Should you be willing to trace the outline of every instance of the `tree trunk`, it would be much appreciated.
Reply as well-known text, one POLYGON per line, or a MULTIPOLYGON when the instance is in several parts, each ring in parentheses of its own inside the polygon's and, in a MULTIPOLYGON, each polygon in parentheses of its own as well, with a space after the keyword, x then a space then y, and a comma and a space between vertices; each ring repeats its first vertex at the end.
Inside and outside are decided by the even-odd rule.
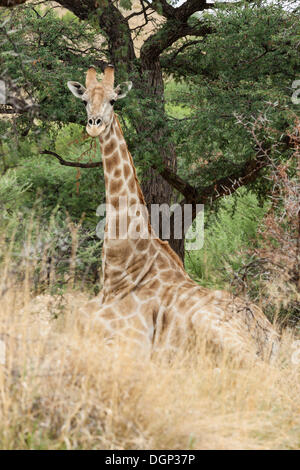
POLYGON ((172 248, 178 255, 184 264, 185 248, 185 242, 184 237, 181 239, 177 239, 171 238, 170 241, 170 245, 172 248))
MULTIPOLYGON (((173 188, 165 180, 156 170, 149 168, 145 175, 145 179, 142 183, 142 188, 149 213, 151 218, 151 204, 164 204, 171 205, 174 192, 173 188)), ((141 74, 143 80, 141 87, 148 96, 153 99, 158 113, 165 113, 164 104, 164 85, 162 73, 159 60, 153 62, 150 60, 143 64, 144 68, 141 74)), ((162 161, 165 167, 176 173, 177 167, 177 157, 174 146, 171 141, 160 145, 162 138, 167 130, 167 124, 165 119, 166 126, 164 128, 154 129, 150 139, 157 143, 162 161)), ((171 230, 171 236, 168 240, 170 245, 183 261, 184 258, 184 240, 175 240, 173 237, 173 230, 171 230)), ((164 215, 160 214, 159 232, 157 234, 161 239, 165 239, 162 232, 162 219, 164 215)), ((148 124, 151 126, 150 121, 147 125, 147 118, 145 115, 145 121, 139 125, 141 131, 143 131, 148 124)))

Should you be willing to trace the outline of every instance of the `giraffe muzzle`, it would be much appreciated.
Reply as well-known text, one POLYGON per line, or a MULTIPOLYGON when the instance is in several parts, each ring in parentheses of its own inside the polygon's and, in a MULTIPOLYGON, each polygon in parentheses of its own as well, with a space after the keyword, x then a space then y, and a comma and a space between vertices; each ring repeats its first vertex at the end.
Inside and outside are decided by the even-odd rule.
POLYGON ((100 127, 100 126, 102 122, 102 118, 98 117, 96 118, 89 118, 88 122, 88 126, 93 127, 91 126, 95 126, 100 127))
POLYGON ((96 137, 98 136, 104 131, 105 127, 106 127, 101 118, 90 118, 86 127, 86 130, 88 134, 92 137, 96 137))

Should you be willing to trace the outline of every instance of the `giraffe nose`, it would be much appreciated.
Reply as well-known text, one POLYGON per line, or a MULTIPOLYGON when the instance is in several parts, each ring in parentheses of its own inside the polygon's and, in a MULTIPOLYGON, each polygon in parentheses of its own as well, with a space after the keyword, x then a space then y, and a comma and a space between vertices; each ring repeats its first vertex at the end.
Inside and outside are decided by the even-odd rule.
POLYGON ((99 127, 101 125, 102 121, 103 120, 99 117, 97 118, 89 118, 88 123, 89 126, 91 127, 95 125, 95 126, 99 127))
POLYGON ((86 130, 88 134, 92 137, 96 137, 100 135, 105 129, 105 125, 102 119, 98 118, 95 119, 90 118, 86 127, 86 130), (97 121, 99 119, 98 123, 97 121))

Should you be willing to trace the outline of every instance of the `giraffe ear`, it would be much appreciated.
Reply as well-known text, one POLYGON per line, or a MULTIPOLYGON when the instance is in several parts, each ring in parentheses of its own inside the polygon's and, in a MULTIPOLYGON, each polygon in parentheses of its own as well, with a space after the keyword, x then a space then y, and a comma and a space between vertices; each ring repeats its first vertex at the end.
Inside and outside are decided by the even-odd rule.
POLYGON ((126 81, 128 82, 123 82, 116 87, 114 91, 118 95, 117 98, 118 99, 124 98, 132 88, 132 82, 130 81, 126 81))
POLYGON ((74 96, 81 99, 84 94, 86 90, 85 87, 78 82, 72 81, 68 81, 67 84, 68 87, 74 96))

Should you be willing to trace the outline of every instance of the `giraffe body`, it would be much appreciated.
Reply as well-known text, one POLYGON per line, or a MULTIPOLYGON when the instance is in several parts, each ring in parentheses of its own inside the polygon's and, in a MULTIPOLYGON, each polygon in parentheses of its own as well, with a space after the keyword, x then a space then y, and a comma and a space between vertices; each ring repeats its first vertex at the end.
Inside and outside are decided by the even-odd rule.
POLYGON ((95 300, 86 308, 93 310, 94 321, 99 325, 109 339, 117 336, 121 338, 130 338, 139 345, 149 350, 157 349, 172 350, 182 344, 187 344, 194 334, 202 336, 218 350, 227 349, 236 355, 270 357, 277 347, 278 337, 273 327, 259 308, 233 296, 227 292, 209 290, 198 285, 186 273, 181 261, 166 241, 161 241, 155 234, 143 209, 145 202, 136 174, 132 158, 129 152, 118 120, 112 109, 112 103, 120 93, 118 89, 113 90, 113 67, 108 67, 105 71, 104 78, 101 84, 96 80, 96 74, 93 68, 88 71, 85 89, 74 81, 69 87, 74 94, 82 87, 80 95, 84 101, 89 102, 88 109, 89 120, 87 130, 90 135, 99 137, 102 154, 105 181, 107 210, 103 249, 103 287, 100 299, 95 300))

